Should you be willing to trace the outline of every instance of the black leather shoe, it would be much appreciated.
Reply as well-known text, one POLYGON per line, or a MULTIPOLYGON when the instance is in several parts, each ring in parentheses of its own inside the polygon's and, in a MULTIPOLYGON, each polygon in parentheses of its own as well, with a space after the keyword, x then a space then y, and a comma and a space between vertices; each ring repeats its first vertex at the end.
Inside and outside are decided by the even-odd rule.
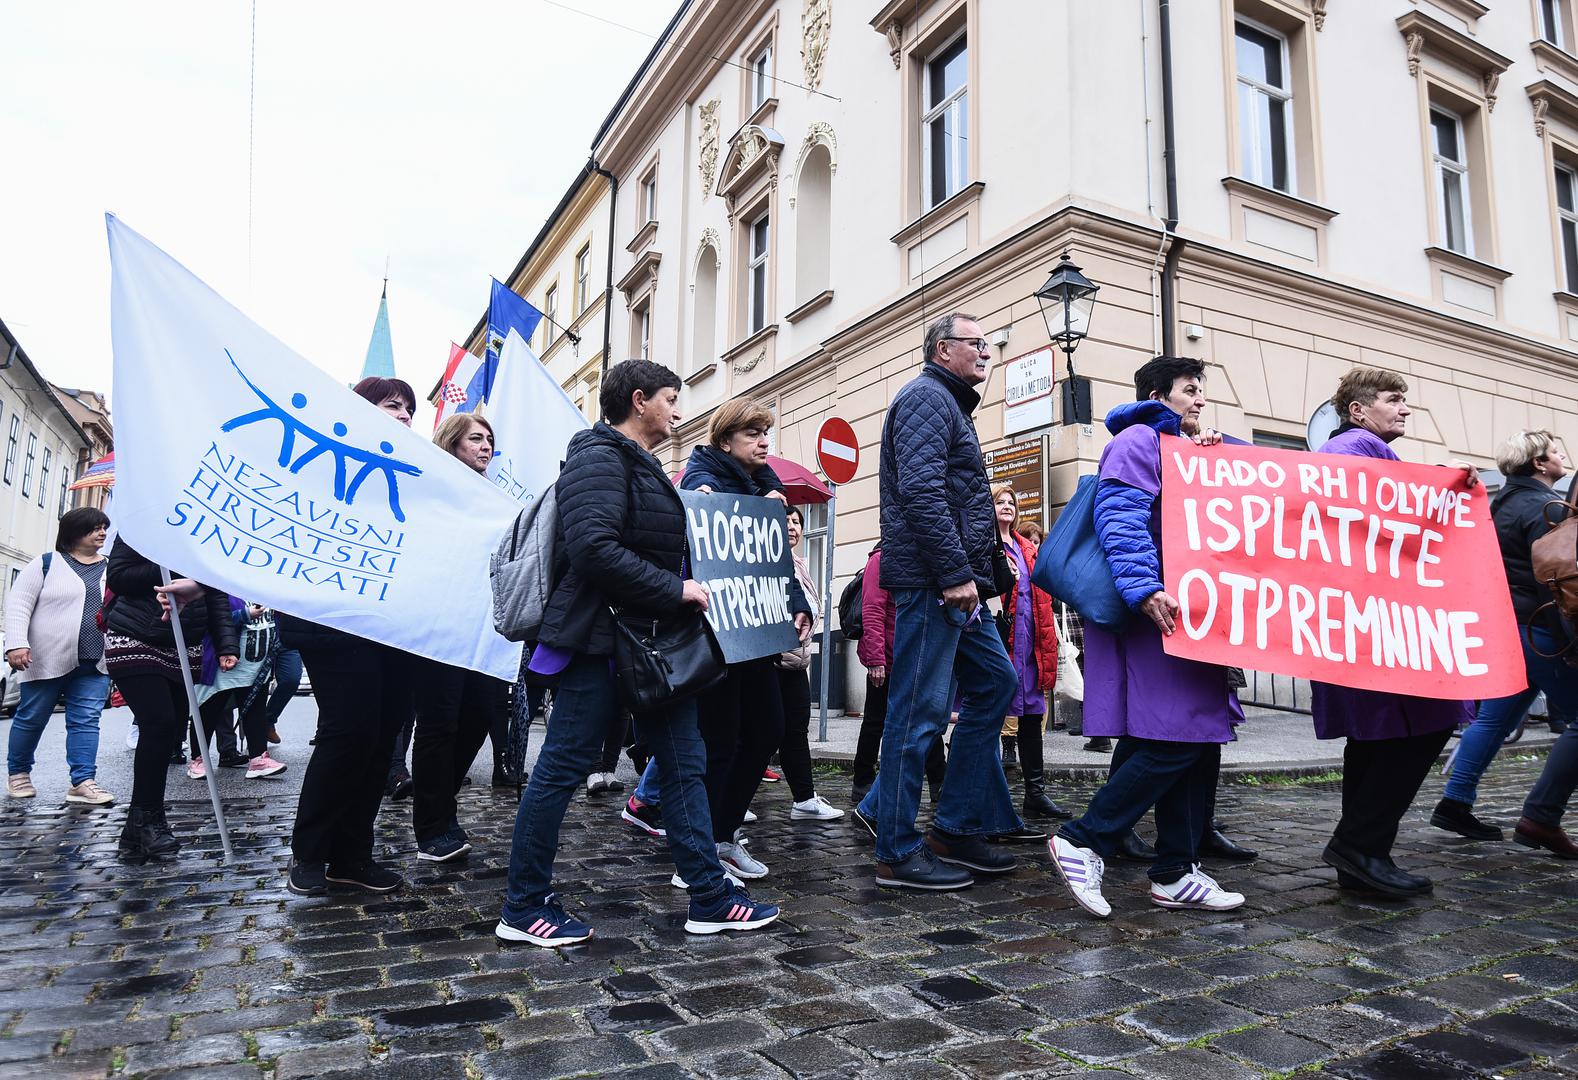
POLYGON ((1046 832, 1027 823, 1016 830, 1004 833, 994 834, 989 837, 992 842, 1003 843, 1039 843, 1046 840, 1049 836, 1046 832))
POLYGON ((1000 874, 1010 872, 1017 868, 1017 860, 1011 855, 994 849, 979 836, 956 836, 933 827, 926 837, 926 845, 941 862, 984 874, 1000 874))
POLYGON ((1245 847, 1234 842, 1217 829, 1213 828, 1207 831, 1202 838, 1198 851, 1199 856, 1238 862, 1249 862, 1258 858, 1259 851, 1245 847))
POLYGON ((1113 748, 1110 737, 1094 737, 1087 740, 1082 749, 1086 751, 1098 753, 1111 753, 1113 748))
POLYGON ((1115 857, 1122 860, 1150 863, 1155 860, 1156 854, 1154 847, 1142 840, 1132 829, 1121 841, 1115 857))
POLYGON ((1406 875, 1387 859, 1366 855, 1334 839, 1327 844, 1322 856, 1323 861, 1370 891, 1393 897, 1409 897, 1421 895, 1429 889, 1417 886, 1418 877, 1406 875))
POLYGON ((922 845, 916 852, 902 862, 890 865, 879 861, 876 865, 876 884, 882 887, 940 891, 958 890, 974 885, 974 878, 968 871, 941 863, 928 846, 922 845))
POLYGON ((162 810, 154 810, 132 807, 128 811, 118 845, 121 856, 135 862, 172 856, 179 851, 179 845, 165 821, 162 810))
POLYGON ((1448 798, 1444 798, 1436 805, 1429 822, 1437 828, 1456 833, 1472 840, 1500 841, 1505 838, 1502 829, 1481 821, 1473 814, 1471 804, 1448 798))
POLYGON ((1433 881, 1428 877, 1407 871, 1397 866, 1390 856, 1386 856, 1382 860, 1392 871, 1419 891, 1425 893, 1433 891, 1433 881))
POLYGON ((1017 739, 1012 736, 1001 736, 1001 764, 1005 771, 1018 767, 1017 739))

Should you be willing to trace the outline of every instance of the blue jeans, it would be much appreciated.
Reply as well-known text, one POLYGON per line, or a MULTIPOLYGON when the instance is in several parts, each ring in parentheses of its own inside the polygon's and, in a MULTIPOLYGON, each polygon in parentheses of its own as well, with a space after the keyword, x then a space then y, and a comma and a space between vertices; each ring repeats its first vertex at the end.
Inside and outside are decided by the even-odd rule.
POLYGON ((1508 736, 1523 717, 1539 692, 1545 691, 1553 715, 1571 716, 1578 707, 1578 671, 1559 658, 1542 657, 1539 653, 1554 653, 1564 644, 1543 628, 1527 628, 1533 639, 1533 647, 1520 626, 1528 688, 1514 695, 1481 703, 1475 720, 1463 733, 1452 767, 1452 773, 1443 793, 1446 798, 1472 805, 1476 799, 1478 782, 1508 736))
POLYGON ((37 746, 55 707, 64 697, 67 729, 66 756, 73 786, 95 776, 100 716, 108 694, 109 676, 99 673, 94 662, 82 662, 72 673, 54 678, 23 682, 20 687, 20 698, 12 724, 8 749, 8 774, 31 772, 37 746))
POLYGON ((1220 758, 1220 744, 1171 742, 1122 736, 1107 781, 1092 799, 1083 817, 1062 826, 1058 835, 1107 859, 1115 853, 1123 839, 1154 804, 1157 833, 1156 858, 1147 874, 1153 881, 1172 885, 1197 863, 1199 841, 1210 820, 1220 758))
POLYGON ((634 797, 639 804, 655 806, 661 806, 661 799, 659 783, 659 771, 655 756, 647 764, 633 793, 634 797))
POLYGON ((288 704, 299 688, 303 671, 303 664, 299 651, 288 648, 281 648, 276 655, 274 666, 275 688, 268 700, 266 713, 269 728, 274 727, 288 704))
MULTIPOLYGON (((521 800, 514 829, 504 913, 507 918, 522 918, 552 893, 552 871, 565 811, 600 756, 610 714, 618 707, 607 656, 577 655, 561 674, 545 739, 521 800)), ((708 905, 723 897, 728 887, 716 854, 704 784, 706 753, 698 731, 695 700, 688 700, 664 712, 636 717, 637 729, 657 762, 667 838, 674 863, 695 902, 708 905)))
POLYGON ((983 611, 978 620, 941 604, 935 589, 895 589, 896 619, 887 714, 876 786, 877 860, 890 865, 904 861, 921 847, 924 839, 915 826, 928 754, 948 723, 955 679, 961 701, 945 775, 933 819, 934 829, 960 837, 1006 833, 1021 827, 1000 762, 999 733, 1018 680, 992 618, 983 611))

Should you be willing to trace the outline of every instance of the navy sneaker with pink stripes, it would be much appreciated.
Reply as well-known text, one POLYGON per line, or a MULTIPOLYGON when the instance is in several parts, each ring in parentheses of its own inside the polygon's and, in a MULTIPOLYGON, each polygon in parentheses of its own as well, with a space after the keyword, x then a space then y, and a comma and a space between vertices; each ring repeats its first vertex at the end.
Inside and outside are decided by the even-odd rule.
POLYGON ((557 901, 557 894, 549 894, 542 905, 530 910, 520 917, 502 916, 495 929, 496 938, 506 942, 523 942, 542 947, 553 948, 576 944, 587 940, 594 934, 591 926, 568 915, 557 901))
POLYGON ((744 887, 731 887, 715 904, 705 906, 692 901, 685 927, 686 932, 697 934, 711 934, 723 931, 742 931, 758 929, 775 921, 780 913, 778 907, 751 899, 744 887))

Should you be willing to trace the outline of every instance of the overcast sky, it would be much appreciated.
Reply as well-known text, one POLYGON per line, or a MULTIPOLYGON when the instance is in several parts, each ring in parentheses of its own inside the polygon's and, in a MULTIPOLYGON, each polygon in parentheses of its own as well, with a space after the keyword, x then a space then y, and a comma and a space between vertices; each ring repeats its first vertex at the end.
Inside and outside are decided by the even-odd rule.
POLYGON ((260 1, 257 6, 255 156, 250 259, 248 239, 248 113, 251 4, 242 0, 187 2, 4 3, 0 18, 0 316, 47 378, 63 385, 110 390, 109 273, 103 213, 113 211, 297 351, 340 379, 354 379, 364 359, 387 259, 396 370, 423 394, 440 373, 451 341, 469 333, 486 305, 489 275, 507 275, 588 156, 592 135, 678 5, 676 0, 565 0, 568 5, 644 31, 637 34, 539 0, 457 4, 260 1))

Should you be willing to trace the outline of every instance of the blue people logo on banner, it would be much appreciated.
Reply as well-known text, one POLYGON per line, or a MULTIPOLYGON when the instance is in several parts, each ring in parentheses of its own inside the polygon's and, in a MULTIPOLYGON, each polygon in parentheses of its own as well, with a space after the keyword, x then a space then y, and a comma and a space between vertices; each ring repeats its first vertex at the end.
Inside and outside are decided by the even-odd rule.
MULTIPOLYGON (((404 522, 406 518, 399 502, 397 473, 420 476, 421 469, 392 457, 393 445, 386 440, 379 443, 380 455, 341 441, 350 431, 344 422, 332 424, 333 437, 318 432, 282 407, 248 377, 227 348, 226 354, 237 373, 265 407, 233 418, 222 425, 221 431, 227 433, 258 422, 277 420, 282 428, 278 465, 297 475, 310 462, 325 454, 331 455, 335 465, 334 496, 348 505, 354 505, 357 493, 366 479, 376 471, 384 476, 390 510, 397 521, 404 522), (298 435, 311 444, 292 462, 298 435), (358 463, 360 467, 355 476, 347 483, 348 462, 358 463)), ((307 406, 307 396, 298 392, 291 397, 291 406, 299 411, 307 406)))

